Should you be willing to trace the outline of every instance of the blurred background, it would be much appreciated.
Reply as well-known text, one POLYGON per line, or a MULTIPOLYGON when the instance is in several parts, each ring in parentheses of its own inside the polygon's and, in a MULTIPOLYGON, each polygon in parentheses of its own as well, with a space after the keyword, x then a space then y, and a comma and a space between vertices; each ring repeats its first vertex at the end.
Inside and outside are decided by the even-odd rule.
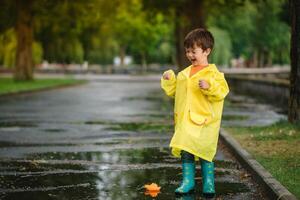
MULTIPOLYGON (((215 63, 222 68, 257 68, 277 66, 289 66, 290 32, 287 0, 234 0, 230 1, 222 0, 166 0, 162 1, 140 0, 115 0, 111 1, 99 0, 35 0, 21 1, 1 0, 0 7, 0 70, 8 71, 14 68, 19 63, 31 63, 35 70, 59 71, 68 70, 88 70, 95 73, 141 73, 160 72, 171 66, 181 69, 187 66, 183 48, 183 39, 186 33, 197 27, 205 27, 211 31, 215 38, 215 48, 209 62, 215 63), (21 52, 18 56, 18 43, 21 52), (27 56, 27 60, 21 57, 27 56)), ((27 67, 30 72, 31 67, 27 67)))
MULTIPOLYGON (((193 29, 203 27, 212 32, 215 38, 215 46, 209 59, 224 73, 231 91, 225 100, 221 126, 231 135, 260 163, 278 180, 294 194, 300 198, 300 62, 300 36, 300 0, 69 0, 0 0, 0 170, 0 199, 147 199, 142 186, 149 181, 157 182, 164 190, 156 199, 174 199, 173 192, 179 179, 178 161, 169 156, 169 140, 173 131, 173 102, 160 90, 160 80, 162 72, 170 68, 178 72, 188 66, 183 46, 184 36, 193 29), (64 88, 45 92, 32 92, 58 87, 64 88), (75 84, 79 87, 64 87, 75 84)), ((255 187, 251 176, 243 170, 231 156, 227 157, 227 149, 221 144, 216 155, 218 199, 279 199, 288 193, 284 191, 277 197, 260 198, 260 189, 255 187)))

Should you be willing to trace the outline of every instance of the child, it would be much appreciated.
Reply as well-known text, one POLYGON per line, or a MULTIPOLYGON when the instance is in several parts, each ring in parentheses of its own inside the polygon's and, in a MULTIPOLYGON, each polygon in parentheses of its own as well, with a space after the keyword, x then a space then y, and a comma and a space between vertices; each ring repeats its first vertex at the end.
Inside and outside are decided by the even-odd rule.
POLYGON ((192 64, 180 72, 175 76, 173 70, 169 70, 163 73, 161 80, 161 87, 168 96, 175 97, 174 114, 175 133, 170 143, 172 150, 172 154, 176 157, 181 157, 183 174, 183 179, 180 186, 175 191, 176 194, 185 194, 193 191, 195 186, 195 160, 201 160, 202 185, 203 195, 208 198, 215 197, 214 178, 214 164, 212 161, 216 153, 224 99, 228 93, 229 89, 223 73, 219 72, 216 66, 208 63, 208 57, 212 50, 214 43, 214 39, 211 33, 204 29, 199 28, 188 33, 184 41, 184 45, 187 57, 192 64))

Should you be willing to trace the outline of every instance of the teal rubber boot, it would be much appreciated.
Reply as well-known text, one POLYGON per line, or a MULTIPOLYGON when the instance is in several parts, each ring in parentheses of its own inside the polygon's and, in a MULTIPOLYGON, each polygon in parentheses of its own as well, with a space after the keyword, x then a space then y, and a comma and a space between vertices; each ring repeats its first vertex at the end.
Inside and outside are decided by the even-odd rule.
POLYGON ((183 151, 181 155, 182 161, 182 174, 183 176, 181 184, 175 191, 176 194, 186 194, 194 191, 195 183, 195 164, 194 157, 193 155, 183 151))
POLYGON ((202 184, 203 190, 202 188, 203 194, 203 196, 207 198, 213 198, 215 195, 215 190, 214 173, 214 164, 213 162, 209 162, 205 160, 201 160, 201 166, 202 180, 202 184))

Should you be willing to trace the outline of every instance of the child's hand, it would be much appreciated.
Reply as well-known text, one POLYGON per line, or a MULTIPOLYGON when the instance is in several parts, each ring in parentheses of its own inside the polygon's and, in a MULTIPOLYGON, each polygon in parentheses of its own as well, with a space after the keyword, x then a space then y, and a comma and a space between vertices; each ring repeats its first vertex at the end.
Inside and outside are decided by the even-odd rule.
POLYGON ((163 79, 168 80, 170 80, 170 74, 167 72, 163 74, 163 79))
POLYGON ((201 89, 206 89, 204 90, 209 89, 210 86, 208 82, 204 80, 199 80, 199 84, 198 84, 201 89))

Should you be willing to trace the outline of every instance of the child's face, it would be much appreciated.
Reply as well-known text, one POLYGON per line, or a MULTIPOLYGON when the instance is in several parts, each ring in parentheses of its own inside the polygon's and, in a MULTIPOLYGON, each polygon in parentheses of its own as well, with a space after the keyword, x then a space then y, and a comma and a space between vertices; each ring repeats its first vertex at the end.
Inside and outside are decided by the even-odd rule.
POLYGON ((185 49, 186 55, 189 60, 194 66, 197 65, 207 64, 208 61, 207 58, 210 53, 211 49, 209 49, 209 48, 204 51, 203 50, 201 47, 195 46, 193 47, 195 48, 187 48, 185 49))

